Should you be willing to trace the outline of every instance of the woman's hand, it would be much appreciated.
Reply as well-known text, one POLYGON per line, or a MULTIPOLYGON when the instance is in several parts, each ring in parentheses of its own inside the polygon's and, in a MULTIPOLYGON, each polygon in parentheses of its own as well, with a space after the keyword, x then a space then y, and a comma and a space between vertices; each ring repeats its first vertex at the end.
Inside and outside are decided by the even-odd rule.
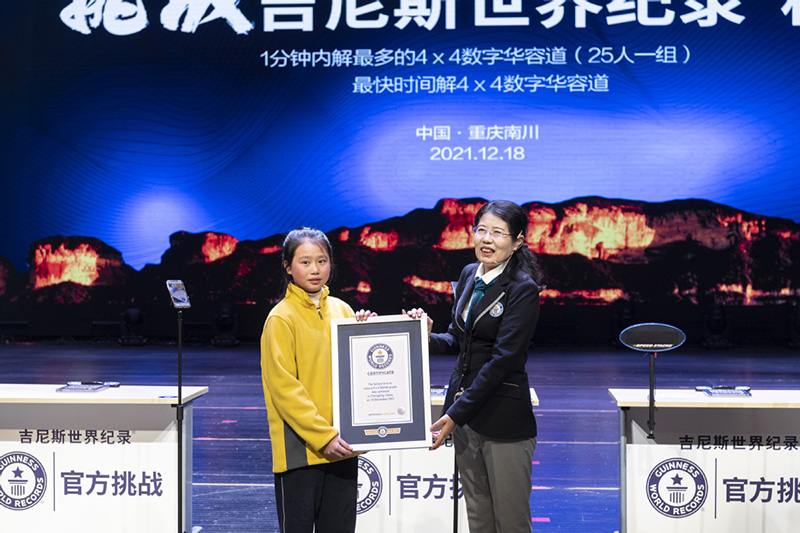
POLYGON ((429 449, 434 451, 442 445, 453 430, 456 425, 449 415, 445 414, 433 424, 430 428, 436 440, 435 440, 433 444, 429 449))
POLYGON ((402 310, 402 314, 414 319, 422 318, 423 317, 427 318, 427 328, 429 341, 432 330, 433 321, 425 312, 422 308, 415 308, 408 311, 402 310))
POLYGON ((369 310, 365 310, 361 309, 355 313, 355 319, 358 321, 365 321, 370 317, 378 316, 377 315, 377 313, 371 312, 369 310))
POLYGON ((348 443, 347 443, 337 435, 323 448, 322 453, 327 457, 333 459, 339 459, 354 456, 353 450, 348 443))

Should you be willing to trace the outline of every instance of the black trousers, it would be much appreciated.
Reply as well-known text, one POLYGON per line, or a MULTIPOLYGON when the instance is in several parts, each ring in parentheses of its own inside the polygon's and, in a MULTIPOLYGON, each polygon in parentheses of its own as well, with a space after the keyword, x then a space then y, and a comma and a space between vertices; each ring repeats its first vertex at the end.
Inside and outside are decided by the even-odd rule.
POLYGON ((328 464, 309 466, 275 474, 275 486, 278 517, 281 533, 353 533, 355 529, 358 491, 358 458, 351 458, 328 464))

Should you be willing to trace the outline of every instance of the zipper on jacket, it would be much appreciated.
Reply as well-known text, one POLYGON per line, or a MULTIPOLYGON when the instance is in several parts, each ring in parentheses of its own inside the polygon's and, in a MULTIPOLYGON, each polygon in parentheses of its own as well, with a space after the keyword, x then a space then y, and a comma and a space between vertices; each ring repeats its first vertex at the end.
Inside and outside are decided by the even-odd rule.
POLYGON ((461 356, 462 360, 461 365, 461 375, 462 379, 464 378, 469 369, 469 362, 467 358, 467 352, 471 349, 472 337, 472 332, 468 331, 466 334, 466 342, 461 356))
POLYGON ((459 388, 454 397, 454 401, 458 399, 461 395, 465 389, 463 382, 467 373, 469 369, 469 362, 467 358, 468 352, 469 350, 471 354, 472 332, 470 331, 466 332, 467 340, 462 356, 463 357, 461 369, 461 384, 459 388))

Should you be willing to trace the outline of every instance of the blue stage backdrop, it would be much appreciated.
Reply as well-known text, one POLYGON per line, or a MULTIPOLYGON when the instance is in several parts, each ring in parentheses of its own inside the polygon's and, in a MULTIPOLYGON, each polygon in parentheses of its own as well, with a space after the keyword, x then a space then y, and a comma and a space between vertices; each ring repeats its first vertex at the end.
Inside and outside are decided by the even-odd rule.
POLYGON ((800 188, 798 184, 800 121, 798 39, 800 35, 800 2, 792 0, 320 0, 312 3, 288 0, 8 0, 0 5, 0 89, 1 254, 23 272, 31 243, 55 235, 93 236, 122 252, 124 262, 137 269, 160 260, 174 231, 217 231, 243 239, 260 239, 304 224, 322 228, 353 227, 434 206, 439 199, 480 197, 555 203, 586 195, 656 202, 697 197, 758 214, 800 221, 800 188))
MULTIPOLYGON (((238 252, 237 266, 226 273, 244 284, 249 270, 264 267, 247 254, 275 255, 280 234, 303 224, 325 229, 348 253, 348 238, 362 246, 349 259, 370 262, 375 253, 407 245, 422 254, 405 258, 428 269, 428 277, 391 271, 383 283, 406 283, 391 296, 414 298, 446 293, 446 283, 470 257, 463 253, 477 198, 503 198, 527 205, 534 228, 528 243, 542 254, 549 279, 545 299, 580 296, 603 303, 644 294, 655 301, 654 271, 643 273, 638 265, 697 260, 699 249, 728 256, 681 267, 661 288, 667 296, 696 303, 715 289, 737 294, 736 303, 784 303, 797 297, 800 139, 800 58, 800 0, 189 0, 4 0, 0 6, 0 296, 13 303, 86 301, 87 293, 35 295, 37 290, 66 281, 85 285, 122 286, 150 267, 172 265, 154 277, 187 275, 179 266, 193 264, 202 248, 206 264, 238 252), (102 259, 86 267, 75 257, 88 250, 102 259), (415 224, 415 210, 429 210, 426 224, 415 224), (439 261, 453 261, 446 270, 429 267, 439 261), (75 272, 95 276, 84 283, 75 272)), ((378 271, 398 265, 359 264, 341 288, 363 296, 381 284, 378 271)), ((229 296, 236 302, 254 304, 254 295, 229 296)), ((121 305, 137 296, 109 298, 121 305)))

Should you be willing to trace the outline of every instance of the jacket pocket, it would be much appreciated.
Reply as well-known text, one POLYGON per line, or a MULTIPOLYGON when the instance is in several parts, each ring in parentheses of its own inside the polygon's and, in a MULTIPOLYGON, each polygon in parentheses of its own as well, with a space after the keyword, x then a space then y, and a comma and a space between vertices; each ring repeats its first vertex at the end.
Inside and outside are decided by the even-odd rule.
POLYGON ((496 396, 508 398, 521 399, 522 397, 522 393, 521 388, 517 385, 512 383, 504 382, 492 396, 496 396))

